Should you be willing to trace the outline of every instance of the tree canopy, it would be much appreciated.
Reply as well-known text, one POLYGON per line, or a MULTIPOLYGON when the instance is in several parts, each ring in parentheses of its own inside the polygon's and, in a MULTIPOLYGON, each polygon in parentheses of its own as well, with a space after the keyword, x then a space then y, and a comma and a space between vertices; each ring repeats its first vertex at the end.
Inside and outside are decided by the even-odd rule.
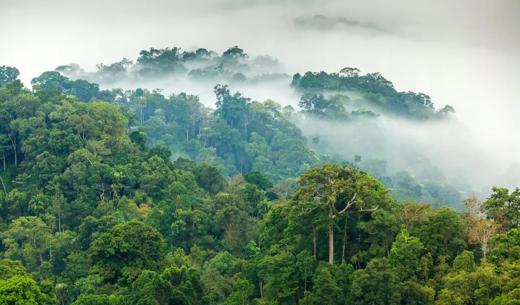
MULTIPOLYGON (((390 187, 352 164, 318 155, 307 146, 306 139, 276 102, 256 102, 222 84, 215 87, 216 110, 202 106, 197 97, 184 93, 166 96, 155 90, 103 90, 89 81, 72 80, 55 71, 42 74, 33 81, 33 91, 23 87, 13 69, 0 68, 0 90, 0 183, 0 305, 22 304, 77 305, 170 304, 203 305, 398 304, 516 304, 519 295, 520 245, 518 189, 494 188, 487 199, 468 198, 464 212, 424 203, 396 200, 390 187)), ((187 60, 209 60, 216 55, 204 49, 189 53, 175 49, 153 50, 142 53, 137 66, 155 71, 157 65, 171 71, 187 60)), ((239 48, 232 48, 219 57, 228 65, 242 66, 250 58, 239 48)), ((394 95, 393 87, 379 75, 371 75, 369 85, 394 95)), ((341 77, 359 77, 356 70, 342 70, 341 77)), ((327 102, 322 113, 338 113, 329 111, 327 102)), ((431 108, 423 95, 424 106, 431 108)))

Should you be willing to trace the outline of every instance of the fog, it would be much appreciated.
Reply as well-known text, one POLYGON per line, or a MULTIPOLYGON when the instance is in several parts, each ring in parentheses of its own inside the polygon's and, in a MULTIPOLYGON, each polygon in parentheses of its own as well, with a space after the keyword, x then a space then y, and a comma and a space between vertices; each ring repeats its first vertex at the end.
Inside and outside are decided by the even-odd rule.
POLYGON ((482 148, 482 143, 464 126, 456 119, 426 122, 416 122, 385 117, 358 121, 349 124, 316 120, 311 118, 306 118, 298 124, 309 138, 319 137, 319 143, 310 146, 323 153, 340 156, 353 163, 356 155, 362 157, 361 165, 363 169, 363 162, 384 160, 388 176, 401 171, 407 171, 420 183, 425 183, 433 180, 450 185, 461 191, 463 196, 468 196, 472 193, 481 196, 485 196, 493 185, 508 186, 518 186, 519 177, 518 166, 506 160, 496 160, 493 152, 482 148))
MULTIPOLYGON (((379 72, 392 81, 398 90, 423 92, 431 96, 437 108, 450 103, 457 111, 449 123, 420 124, 387 118, 374 122, 370 133, 358 140, 359 146, 353 147, 350 141, 361 130, 369 130, 367 126, 342 125, 304 120, 299 124, 308 136, 320 130, 321 149, 351 157, 360 150, 368 154, 374 150, 392 160, 392 167, 420 166, 411 160, 420 152, 454 182, 465 176, 477 191, 492 185, 520 186, 520 89, 518 73, 520 64, 520 2, 515 0, 488 1, 484 0, 439 1, 413 0, 392 1, 376 0, 362 1, 274 0, 270 1, 238 0, 193 1, 140 0, 132 1, 0 0, 0 64, 19 67, 24 83, 29 84, 31 78, 60 65, 74 62, 89 70, 94 70, 96 64, 115 62, 124 57, 135 59, 139 50, 151 47, 177 46, 187 49, 203 47, 220 52, 237 44, 252 56, 268 54, 279 59, 282 70, 288 73, 325 70, 331 72, 347 66, 360 68, 364 72, 379 72)), ((298 98, 288 86, 288 80, 264 86, 237 86, 231 88, 259 100, 271 98, 282 104, 297 104, 298 98)), ((167 79, 148 86, 176 90, 187 90, 200 95, 204 103, 211 104, 211 85, 195 84, 176 79, 167 79)))

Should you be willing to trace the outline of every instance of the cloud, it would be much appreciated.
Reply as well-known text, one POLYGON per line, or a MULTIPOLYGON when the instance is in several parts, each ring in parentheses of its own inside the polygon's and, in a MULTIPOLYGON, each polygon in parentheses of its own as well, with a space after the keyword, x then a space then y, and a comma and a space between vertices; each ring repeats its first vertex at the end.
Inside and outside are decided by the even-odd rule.
POLYGON ((296 27, 303 28, 310 28, 320 30, 333 30, 338 28, 342 26, 347 27, 356 28, 360 28, 376 32, 380 32, 383 33, 387 32, 383 27, 376 23, 372 22, 364 22, 344 17, 333 17, 318 14, 311 16, 302 16, 295 18, 293 22, 296 27))
POLYGON ((263 6, 278 6, 297 5, 301 6, 303 4, 308 4, 316 0, 222 0, 217 2, 221 7, 228 8, 232 8, 238 9, 243 8, 247 8, 263 6))

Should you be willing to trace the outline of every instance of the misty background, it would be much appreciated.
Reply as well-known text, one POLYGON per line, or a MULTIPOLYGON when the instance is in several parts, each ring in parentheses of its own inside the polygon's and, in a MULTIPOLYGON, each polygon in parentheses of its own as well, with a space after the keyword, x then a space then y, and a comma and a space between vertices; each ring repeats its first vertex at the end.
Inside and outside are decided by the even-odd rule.
MULTIPOLYGON (((388 2, 383 0, 351 1, 278 0, 266 1, 247 0, 183 1, 149 0, 125 1, 7 0, 0 0, 0 65, 16 66, 21 72, 21 78, 27 86, 34 76, 63 64, 77 63, 87 70, 95 70, 96 64, 117 62, 124 57, 135 59, 141 49, 179 46, 186 50, 202 47, 221 52, 236 44, 252 56, 268 54, 279 59, 280 70, 289 74, 323 70, 333 72, 345 67, 358 67, 363 73, 380 72, 400 91, 414 91, 429 94, 438 109, 448 103, 456 108, 456 113, 450 121, 420 124, 392 119, 382 119, 362 126, 307 120, 297 122, 307 136, 320 136, 318 149, 350 159, 356 154, 383 156, 392 161, 391 167, 402 168, 421 166, 414 156, 423 155, 428 159, 419 161, 435 164, 443 174, 455 183, 464 179, 470 181, 474 190, 485 192, 492 185, 513 187, 520 185, 520 79, 518 75, 520 62, 520 2, 515 0, 487 1, 483 0, 441 1, 405 0, 388 2)), ((283 105, 297 105, 299 97, 289 88, 290 78, 286 83, 232 88, 258 100, 271 98, 283 105)), ((204 103, 211 104, 212 86, 197 86, 181 80, 170 79, 152 85, 174 91, 183 90, 199 95, 204 103)))

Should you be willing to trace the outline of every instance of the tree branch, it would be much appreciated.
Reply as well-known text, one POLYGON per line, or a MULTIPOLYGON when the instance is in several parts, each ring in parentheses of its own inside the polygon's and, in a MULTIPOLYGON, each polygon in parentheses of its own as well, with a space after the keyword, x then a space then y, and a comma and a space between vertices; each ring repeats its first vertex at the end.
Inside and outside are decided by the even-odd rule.
POLYGON ((6 187, 3 180, 1 176, 0 177, 0 181, 3 187, 4 192, 7 197, 7 192, 6 187))
POLYGON ((334 206, 335 212, 340 215, 344 213, 354 204, 354 200, 355 200, 357 196, 357 192, 356 192, 346 205, 341 211, 337 212, 337 211, 334 206))
POLYGON ((369 212, 371 212, 376 211, 379 207, 374 207, 376 208, 366 209, 362 209, 351 212, 353 213, 369 212))

